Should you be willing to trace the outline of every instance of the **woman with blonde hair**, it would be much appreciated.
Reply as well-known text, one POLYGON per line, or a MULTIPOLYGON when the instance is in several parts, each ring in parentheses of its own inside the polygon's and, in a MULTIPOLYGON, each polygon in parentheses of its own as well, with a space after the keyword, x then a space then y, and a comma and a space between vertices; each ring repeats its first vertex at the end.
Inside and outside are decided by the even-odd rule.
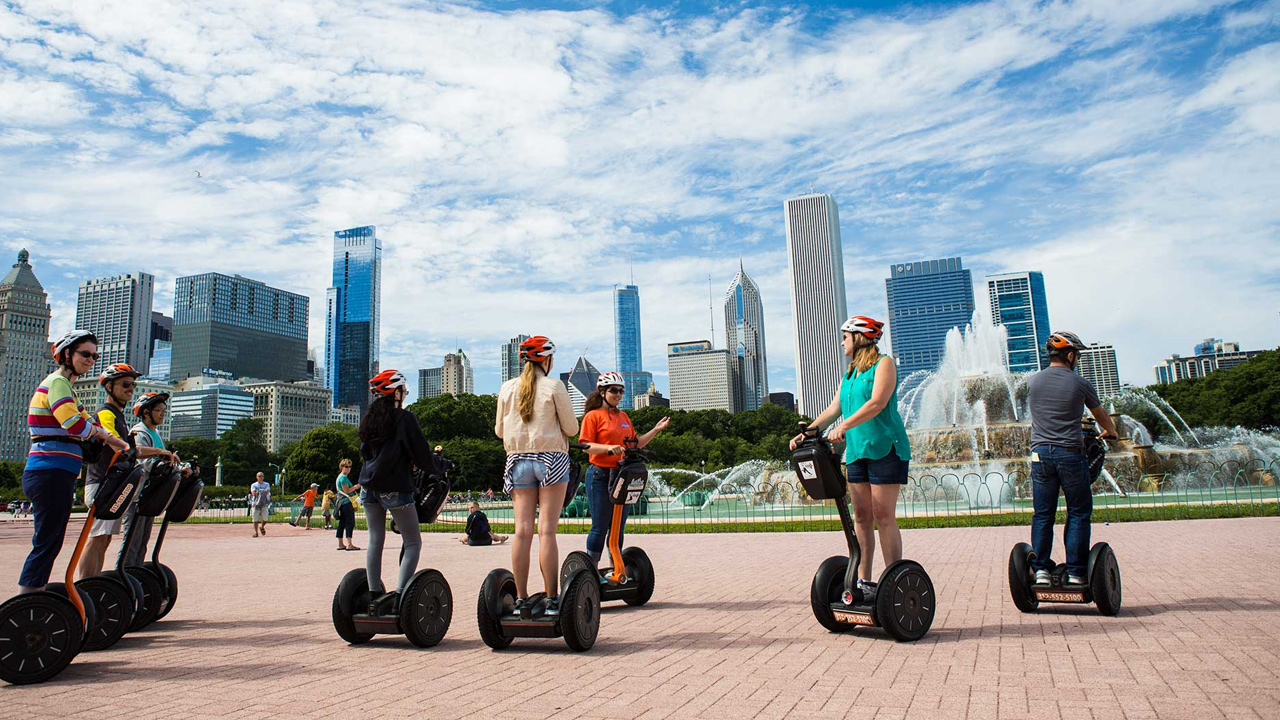
POLYGON ((504 490, 513 497, 515 528, 512 549, 512 563, 518 598, 517 611, 529 597, 528 580, 535 511, 542 507, 537 523, 540 547, 539 560, 546 594, 550 599, 546 614, 559 613, 559 563, 556 533, 569 478, 568 438, 576 435, 579 428, 567 390, 562 382, 550 376, 555 346, 546 336, 533 336, 519 344, 522 373, 503 384, 498 395, 495 429, 508 455, 504 473, 504 490))
MULTIPOLYGON (((840 417, 840 421, 827 435, 834 441, 845 440, 845 462, 854 511, 855 531, 863 552, 858 572, 858 584, 867 592, 875 585, 871 582, 876 536, 873 530, 878 527, 882 553, 886 566, 902 558, 902 539, 895 515, 900 487, 907 482, 910 446, 904 423, 898 410, 896 363, 891 357, 881 355, 876 342, 882 337, 884 324, 866 316, 854 316, 841 327, 843 352, 850 361, 836 396, 810 427, 823 428, 840 417)), ((791 441, 792 450, 803 440, 803 433, 791 441)))

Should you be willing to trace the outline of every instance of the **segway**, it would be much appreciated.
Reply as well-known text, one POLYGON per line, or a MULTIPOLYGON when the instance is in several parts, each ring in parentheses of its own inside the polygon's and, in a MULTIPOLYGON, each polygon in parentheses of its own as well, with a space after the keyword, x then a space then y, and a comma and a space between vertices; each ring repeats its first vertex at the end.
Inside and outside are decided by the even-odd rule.
MULTIPOLYGON (((477 620, 482 640, 492 649, 500 650, 510 646, 515 638, 563 638, 570 649, 577 652, 589 650, 594 644, 599 630, 601 592, 600 579, 587 555, 578 552, 588 560, 585 565, 572 570, 562 565, 561 582, 561 598, 559 614, 546 614, 549 600, 545 592, 533 594, 517 612, 517 591, 513 573, 505 568, 493 569, 483 583, 477 600, 477 620)), ((570 477, 561 511, 568 507, 580 484, 581 467, 575 461, 570 468, 570 477)), ((573 444, 574 448, 583 449, 583 444, 573 444)))
MULTIPOLYGON (((655 574, 651 561, 641 548, 631 547, 622 550, 620 541, 622 522, 629 507, 636 505, 641 499, 647 485, 648 473, 643 454, 638 448, 637 439, 627 439, 624 444, 624 454, 619 466, 610 475, 609 493, 613 506, 611 527, 608 539, 608 550, 614 567, 598 569, 601 602, 621 600, 632 606, 642 606, 650 600, 655 586, 655 574)), ((589 554, 581 551, 574 551, 568 555, 562 565, 561 582, 565 587, 574 573, 584 569, 596 572, 596 566, 589 554)), ((586 449, 587 444, 575 443, 570 446, 575 449, 586 449)))
MULTIPOLYGON (((398 604, 384 603, 370 615, 371 596, 366 569, 353 569, 342 578, 332 600, 331 614, 335 630, 342 639, 353 645, 366 643, 377 634, 403 634, 415 646, 425 648, 435 646, 444 638, 451 622, 453 606, 451 589, 443 574, 434 569, 422 569, 413 575, 399 599, 398 604)), ((414 470, 415 502, 419 524, 434 523, 447 500, 450 487, 451 462, 437 454, 435 467, 429 472, 414 470)), ((393 521, 392 530, 398 532, 393 521)))
POLYGON ((124 538, 113 576, 133 584, 136 590, 140 587, 136 610, 127 632, 137 632, 156 620, 168 599, 169 594, 162 571, 156 571, 144 564, 127 566, 127 555, 136 534, 145 524, 142 520, 163 514, 177 493, 181 478, 180 472, 167 457, 152 457, 140 463, 147 469, 138 496, 135 516, 124 538))
POLYGON ((835 500, 849 552, 848 556, 833 556, 822 562, 813 579, 811 589, 811 607, 818 622, 830 632, 844 632, 857 627, 881 627, 898 642, 919 640, 929 631, 934 618, 937 600, 930 577, 919 563, 911 560, 900 560, 888 566, 870 592, 864 592, 857 583, 857 569, 862 555, 848 504, 846 483, 831 445, 819 432, 801 423, 800 428, 805 437, 793 454, 791 464, 806 492, 816 500, 835 500))
MULTIPOLYGON (((1122 607, 1122 588, 1121 575, 1115 553, 1106 542, 1098 542, 1091 547, 1087 565, 1085 585, 1068 584, 1067 566, 1050 562, 1050 583, 1036 584, 1031 562, 1035 555, 1030 544, 1023 542, 1015 545, 1010 554, 1008 571, 1010 594, 1015 606, 1023 613, 1035 612, 1041 602, 1077 604, 1094 604, 1103 615, 1116 616, 1122 607)), ((1106 445, 1100 438, 1093 423, 1087 421, 1082 428, 1091 484, 1099 477, 1105 461, 1106 445)))
MULTIPOLYGON (((74 585, 92 599, 97 613, 97 620, 84 645, 84 651, 99 651, 113 646, 127 633, 141 605, 144 588, 137 579, 120 573, 118 564, 117 569, 79 580, 74 585)), ((101 508, 95 498, 95 518, 109 520, 121 517, 146 480, 146 468, 134 460, 130 452, 129 457, 117 458, 109 468, 103 487, 131 486, 129 498, 120 510, 113 512, 101 508)))
POLYGON ((164 519, 157 534, 150 561, 143 566, 160 580, 164 591, 159 598, 160 606, 155 619, 159 620, 170 613, 178 596, 178 585, 176 575, 171 568, 159 561, 160 552, 170 524, 185 522, 190 516, 201 499, 204 484, 200 477, 200 467, 194 458, 190 463, 186 464, 187 475, 182 475, 182 468, 177 469, 179 477, 176 490, 164 514, 164 519))
POLYGON ((74 588, 74 576, 95 518, 114 519, 120 516, 138 490, 138 476, 130 466, 127 470, 109 471, 87 515, 68 565, 64 583, 50 583, 44 591, 19 595, 0 605, 0 679, 15 685, 40 683, 53 678, 66 668, 80 651, 96 627, 95 603, 87 593, 78 589, 72 594, 66 588, 74 588))

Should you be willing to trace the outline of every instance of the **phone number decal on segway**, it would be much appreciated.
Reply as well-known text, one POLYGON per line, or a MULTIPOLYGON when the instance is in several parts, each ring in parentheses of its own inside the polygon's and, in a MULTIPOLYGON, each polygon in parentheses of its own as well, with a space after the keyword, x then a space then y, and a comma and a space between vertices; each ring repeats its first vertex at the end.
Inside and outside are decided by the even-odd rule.
POLYGON ((1082 593, 1072 592, 1037 591, 1036 596, 1038 600, 1048 602, 1084 602, 1084 597, 1082 593))
POLYGON ((842 623, 866 626, 874 626, 875 624, 870 615, 866 613, 853 612, 838 610, 833 610, 834 617, 837 621, 842 623))

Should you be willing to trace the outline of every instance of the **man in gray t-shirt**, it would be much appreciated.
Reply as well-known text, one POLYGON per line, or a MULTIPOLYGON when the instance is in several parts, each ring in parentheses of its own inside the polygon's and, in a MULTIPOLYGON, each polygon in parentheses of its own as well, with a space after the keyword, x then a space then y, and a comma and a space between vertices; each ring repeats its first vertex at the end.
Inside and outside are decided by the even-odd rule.
POLYGON ((1086 407, 1103 429, 1100 438, 1117 438, 1116 429, 1109 415, 1104 411, 1092 385, 1074 372, 1080 353, 1086 346, 1073 332, 1052 333, 1046 346, 1051 362, 1050 367, 1031 376, 1027 382, 1032 425, 1031 442, 1031 473, 1033 482, 1032 561, 1036 584, 1051 583, 1053 528, 1060 490, 1065 496, 1067 508, 1064 536, 1068 584, 1082 585, 1087 582, 1086 571, 1089 550, 1092 504, 1091 481, 1082 430, 1082 416, 1086 407))

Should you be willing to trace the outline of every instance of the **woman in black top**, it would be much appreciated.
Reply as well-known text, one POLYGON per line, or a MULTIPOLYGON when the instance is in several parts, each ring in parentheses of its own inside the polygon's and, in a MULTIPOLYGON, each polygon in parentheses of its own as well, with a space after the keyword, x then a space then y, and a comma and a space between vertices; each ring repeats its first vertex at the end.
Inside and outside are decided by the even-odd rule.
POLYGON ((366 552, 366 569, 370 594, 369 615, 398 613, 399 596, 416 570, 421 547, 421 539, 412 479, 413 466, 429 471, 433 466, 433 455, 415 416, 401 407, 407 390, 405 377, 396 370, 385 370, 369 381, 374 398, 359 428, 360 448, 364 461, 359 478, 369 534, 366 552), (386 533, 386 517, 389 511, 402 537, 403 547, 396 592, 385 593, 381 578, 381 562, 386 533))

